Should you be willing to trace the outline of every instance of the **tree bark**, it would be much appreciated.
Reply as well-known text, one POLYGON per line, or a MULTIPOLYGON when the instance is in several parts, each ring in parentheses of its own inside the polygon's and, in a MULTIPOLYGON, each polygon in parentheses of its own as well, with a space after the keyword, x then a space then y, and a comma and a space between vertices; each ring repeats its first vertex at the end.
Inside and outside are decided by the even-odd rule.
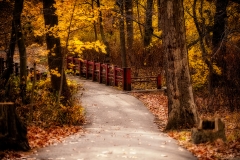
POLYGON ((153 33, 152 23, 153 7, 153 0, 147 0, 147 5, 145 19, 144 34, 144 47, 146 47, 150 44, 152 35, 153 33))
MULTIPOLYGON (((103 42, 106 47, 106 53, 107 51, 105 58, 106 56, 105 61, 107 63, 111 62, 110 61, 110 49, 109 44, 106 39, 104 32, 103 24, 102 13, 103 12, 99 11, 99 19, 100 31, 101 37, 103 42)), ((100 0, 97 0, 97 7, 100 8, 100 0)))
MULTIPOLYGON (((99 40, 98 39, 97 32, 96 22, 94 20, 93 28, 94 26, 94 31, 95 41, 99 40)), ((91 0, 92 10, 94 10, 94 2, 96 1, 92 0, 92 2, 91 0)))
POLYGON ((0 17, 1 15, 3 19, 1 20, 8 21, 10 22, 3 23, 2 22, 0 26, 1 30, 0 32, 1 36, 1 43, 0 45, 5 46, 7 47, 5 48, 7 56, 6 57, 6 71, 5 69, 1 76, 0 74, 1 81, 2 79, 4 83, 0 85, 2 85, 6 86, 11 74, 13 73, 13 56, 15 48, 16 41, 14 25, 13 24, 13 16, 14 4, 13 2, 3 1, 4 2, 0 2, 0 11, 1 9, 0 17), (10 34, 10 36, 7 35, 10 34), (2 40, 5 39, 5 41, 2 40), (10 37, 10 41, 9 39, 10 37), (9 21, 10 20, 12 21, 9 21))
POLYGON ((165 67, 167 83, 167 90, 169 111, 168 120, 166 130, 175 129, 190 128, 194 126, 198 123, 198 116, 196 106, 194 100, 191 82, 189 70, 187 52, 186 43, 185 26, 184 17, 183 0, 161 0, 161 21, 163 32, 163 46, 165 54, 165 67))
MULTIPOLYGON (((59 72, 57 73, 62 73, 62 62, 63 54, 61 51, 60 38, 58 37, 54 37, 49 31, 46 35, 46 38, 47 48, 49 51, 48 56, 48 60, 49 70, 56 70, 59 72)), ((55 13, 56 8, 54 7, 55 1, 53 0, 43 0, 43 9, 45 24, 45 26, 53 27, 56 25, 58 25, 58 17, 55 13)), ((59 76, 52 74, 51 75, 51 84, 54 91, 58 93, 60 89, 61 80, 61 76, 63 76, 63 85, 62 89, 63 103, 67 103, 67 102, 71 96, 71 94, 66 81, 66 77, 64 71, 63 73, 64 74, 59 77, 59 76)))
POLYGON ((14 24, 12 20, 12 28, 10 42, 8 52, 7 50, 6 65, 7 69, 4 72, 1 78, 4 79, 4 86, 6 85, 10 77, 13 72, 13 58, 15 50, 16 42, 16 40, 15 29, 14 24))
MULTIPOLYGON (((202 53, 202 58, 204 62, 205 62, 209 69, 208 86, 209 93, 212 94, 213 90, 213 86, 212 82, 213 83, 212 79, 213 75, 213 67, 212 63, 211 58, 208 57, 208 54, 204 44, 204 39, 205 35, 204 30, 203 28, 206 26, 201 26, 198 20, 196 10, 197 12, 197 0, 194 0, 193 5, 193 17, 194 21, 199 37, 200 48, 202 53)), ((203 3, 201 0, 201 8, 198 10, 201 10, 201 17, 202 15, 202 7, 203 3)), ((204 25, 203 23, 202 25, 204 25)))
MULTIPOLYGON (((139 3, 140 2, 136 1, 137 15, 138 22, 140 22, 140 14, 139 3)), ((144 36, 143 37, 142 27, 140 23, 138 23, 138 25, 141 37, 143 38, 144 36)))
POLYGON ((124 0, 117 0, 117 3, 119 7, 119 9, 121 16, 119 19, 119 23, 120 39, 120 46, 121 54, 122 68, 123 68, 127 67, 126 52, 125 34, 124 18, 124 0))
POLYGON ((126 21, 127 37, 127 55, 131 65, 133 64, 134 59, 134 55, 132 54, 133 40, 133 1, 131 0, 125 0, 125 5, 126 21))
POLYGON ((161 9, 160 0, 157 0, 157 4, 158 18, 158 31, 161 31, 161 9))
POLYGON ((127 46, 128 50, 132 51, 131 50, 133 45, 133 4, 132 0, 125 0, 125 5, 126 21, 127 37, 127 46))
POLYGON ((21 20, 21 15, 23 8, 23 4, 24 0, 15 0, 14 8, 14 12, 13 19, 14 27, 16 34, 15 34, 18 46, 20 58, 20 86, 22 101, 25 102, 26 92, 27 71, 27 66, 26 53, 26 49, 25 42, 22 31, 21 20))
POLYGON ((212 42, 213 50, 212 48, 213 54, 213 59, 215 59, 217 63, 217 65, 221 67, 223 75, 224 77, 227 71, 227 66, 225 58, 226 54, 226 43, 224 39, 226 37, 226 33, 225 29, 227 18, 227 8, 229 0, 217 0, 216 3, 216 12, 214 18, 213 34, 212 38, 212 42))
POLYGON ((16 113, 16 108, 14 104, 15 103, 8 102, 10 103, 0 103, 0 150, 10 149, 27 151, 31 149, 30 148, 27 137, 27 129, 25 125, 20 121, 20 119, 16 113))

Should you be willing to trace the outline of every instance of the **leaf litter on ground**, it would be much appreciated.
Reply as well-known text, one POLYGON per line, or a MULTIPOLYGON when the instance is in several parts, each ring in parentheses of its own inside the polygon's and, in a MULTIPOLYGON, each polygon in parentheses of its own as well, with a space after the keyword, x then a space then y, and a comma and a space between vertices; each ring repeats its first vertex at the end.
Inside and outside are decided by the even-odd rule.
POLYGON ((79 133, 83 134, 85 132, 83 128, 80 126, 70 126, 66 125, 62 126, 53 126, 46 128, 40 128, 42 127, 31 125, 33 126, 28 126, 27 131, 28 129, 28 133, 27 135, 29 144, 31 148, 32 149, 28 152, 12 151, 6 151, 0 152, 0 159, 4 160, 8 160, 23 159, 26 155, 37 152, 36 149, 44 147, 51 145, 55 145, 59 143, 63 142, 64 138, 69 136, 72 135, 79 133))
MULTIPOLYGON (((214 114, 209 112, 201 112, 201 108, 197 108, 201 117, 208 118, 217 117, 221 117, 225 124, 225 131, 227 139, 226 143, 223 140, 219 139, 211 143, 210 142, 196 145, 191 142, 191 130, 168 131, 167 134, 178 141, 179 145, 185 148, 189 151, 193 153, 198 159, 202 160, 206 160, 225 159, 240 158, 240 112, 234 111, 236 112, 231 112, 224 110, 220 110, 215 112, 214 114)), ((168 118, 168 104, 167 97, 161 92, 155 91, 153 92, 134 92, 131 94, 144 103, 145 105, 156 117, 155 122, 158 126, 162 132, 166 126, 168 118)))

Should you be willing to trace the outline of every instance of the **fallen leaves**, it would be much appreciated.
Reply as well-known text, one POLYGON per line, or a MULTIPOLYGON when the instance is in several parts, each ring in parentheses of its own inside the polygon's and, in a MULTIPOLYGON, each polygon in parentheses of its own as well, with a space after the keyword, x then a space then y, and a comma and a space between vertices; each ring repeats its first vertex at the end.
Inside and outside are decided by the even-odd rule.
POLYGON ((41 128, 36 126, 29 126, 28 129, 28 137, 29 143, 32 149, 35 148, 45 147, 49 145, 57 143, 62 142, 63 138, 64 138, 70 135, 74 134, 78 132, 83 132, 83 129, 79 126, 66 126, 62 127, 58 126, 53 126, 46 129, 41 128))
POLYGON ((163 95, 165 94, 158 92, 141 93, 136 92, 131 94, 143 102, 148 109, 156 116, 155 122, 158 126, 161 131, 163 131, 167 123, 167 117, 168 113, 167 102, 168 104, 167 97, 163 95))
MULTIPOLYGON (((27 135, 30 147, 33 149, 35 149, 45 147, 51 145, 58 144, 56 143, 61 143, 65 137, 78 133, 84 133, 84 131, 82 127, 80 126, 52 126, 48 128, 43 128, 36 126, 29 126, 28 129, 28 133, 27 135)), ((23 158, 25 154, 29 154, 24 152, 10 151, 3 151, 5 152, 0 152, 0 159, 3 160, 13 160, 19 158, 23 158)))
MULTIPOLYGON (((222 118, 225 123, 225 129, 226 133, 227 141, 225 142, 219 139, 211 143, 207 143, 201 144, 196 145, 191 142, 191 130, 173 131, 169 131, 168 134, 171 137, 177 140, 181 146, 185 148, 194 154, 198 159, 203 160, 227 159, 235 158, 236 157, 240 158, 240 113, 236 111, 232 113, 228 112, 225 110, 220 110, 214 113, 206 112, 206 110, 202 110, 202 108, 197 108, 202 117, 208 118, 217 116, 222 118)), ((167 97, 163 93, 159 92, 146 92, 138 93, 136 92, 131 94, 142 101, 145 105, 156 117, 155 121, 158 125, 161 131, 163 131, 167 123, 168 117, 168 106, 167 97)), ((160 147, 164 147, 163 145, 160 147)), ((178 150, 181 151, 181 149, 178 150)))

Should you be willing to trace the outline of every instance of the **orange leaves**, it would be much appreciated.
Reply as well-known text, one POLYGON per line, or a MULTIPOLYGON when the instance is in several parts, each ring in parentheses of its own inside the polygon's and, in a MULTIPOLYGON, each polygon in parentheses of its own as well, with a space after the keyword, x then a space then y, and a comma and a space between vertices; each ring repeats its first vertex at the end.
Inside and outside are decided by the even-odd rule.
MULTIPOLYGON (((227 159, 231 159, 231 158, 240 156, 240 126, 239 122, 240 118, 240 113, 235 110, 235 113, 231 113, 224 111, 218 111, 220 112, 215 112, 214 116, 218 116, 222 117, 226 125, 226 130, 227 142, 223 142, 221 139, 217 139, 215 142, 211 143, 200 144, 196 145, 191 142, 191 134, 190 130, 180 131, 169 131, 168 134, 171 137, 177 140, 179 144, 194 154, 198 159, 203 160, 227 159)), ((151 92, 149 93, 133 93, 132 95, 142 101, 146 106, 158 119, 157 124, 161 130, 164 130, 167 122, 168 109, 167 104, 167 97, 161 93, 157 92, 151 92)), ((208 113, 204 112, 200 117, 213 117, 212 113, 208 113)), ((199 107, 198 109, 200 113, 204 110, 199 107)))
POLYGON ((35 126, 32 126, 28 127, 28 138, 31 148, 38 148, 47 146, 53 144, 61 142, 63 138, 76 133, 79 132, 83 132, 83 130, 81 127, 77 126, 67 126, 61 127, 57 126, 53 126, 47 129, 45 129, 35 126))
MULTIPOLYGON (((84 130, 79 126, 53 126, 44 129, 36 126, 29 126, 28 129, 28 135, 27 135, 30 146, 33 149, 44 147, 62 142, 64 137, 78 133, 84 133, 84 130)), ((25 159, 26 154, 30 154, 28 152, 12 151, 7 151, 1 152, 0 150, 0 159, 2 160, 6 160, 25 159)))

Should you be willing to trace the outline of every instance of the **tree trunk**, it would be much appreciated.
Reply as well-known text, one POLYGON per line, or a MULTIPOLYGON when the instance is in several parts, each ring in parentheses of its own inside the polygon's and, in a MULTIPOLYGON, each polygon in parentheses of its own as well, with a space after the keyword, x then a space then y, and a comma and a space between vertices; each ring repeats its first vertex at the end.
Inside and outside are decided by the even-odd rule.
MULTIPOLYGON (((110 49, 109 44, 106 39, 104 32, 103 23, 102 17, 102 13, 103 12, 99 11, 99 19, 100 31, 101 37, 103 42, 106 47, 106 53, 107 51, 105 58, 106 56, 105 61, 107 63, 111 62, 110 61, 110 49)), ((100 0, 97 0, 97 7, 100 8, 100 0)))
MULTIPOLYGON (((205 35, 204 30, 205 26, 201 26, 201 25, 198 20, 197 15, 197 10, 201 10, 200 11, 202 17, 202 8, 203 10, 202 5, 203 5, 201 0, 201 8, 199 9, 197 9, 197 0, 194 0, 193 5, 193 17, 194 21, 199 37, 200 48, 202 53, 202 58, 204 62, 205 62, 208 67, 209 71, 208 84, 208 89, 210 94, 212 94, 213 90, 213 86, 212 82, 213 83, 212 79, 213 75, 213 67, 211 59, 211 56, 209 59, 207 51, 204 44, 204 39, 205 35)), ((206 24, 201 24, 204 25, 206 24)))
POLYGON ((16 108, 14 104, 15 103, 8 102, 10 103, 0 103, 0 150, 10 149, 28 151, 26 150, 30 150, 30 147, 28 143, 27 134, 27 129, 25 125, 20 121, 20 119, 16 113, 16 108))
POLYGON ((23 7, 23 4, 24 0, 15 0, 14 9, 13 21, 16 34, 16 38, 18 46, 20 58, 20 86, 22 101, 25 102, 26 93, 26 89, 27 73, 27 67, 26 54, 26 50, 25 43, 22 31, 21 20, 21 15, 23 7))
POLYGON ((7 57, 6 62, 7 68, 4 72, 2 77, 5 81, 5 85, 6 85, 10 77, 10 76, 13 72, 13 59, 15 48, 16 42, 15 29, 13 21, 12 22, 12 30, 11 35, 9 48, 7 52, 7 57))
MULTIPOLYGON (((0 74, 1 81, 2 79, 4 83, 0 84, 1 85, 6 86, 11 74, 13 73, 13 56, 15 48, 16 39, 15 34, 15 29, 13 23, 13 14, 14 4, 13 2, 3 1, 4 2, 0 2, 1 3, 0 7, 1 13, 0 11, 0 16, 4 16, 3 20, 8 21, 10 21, 3 24, 2 22, 1 25, 3 28, 4 29, 0 31, 1 36, 1 40, 3 43, 3 39, 5 39, 5 43, 6 47, 9 46, 7 47, 9 48, 5 48, 7 56, 6 57, 6 71, 5 69, 1 76, 0 74), (8 34, 11 33, 9 38, 8 34), (8 43, 8 41, 10 37, 10 41, 8 43)), ((5 45, 2 43, 1 43, 1 45, 5 45)))
POLYGON ((140 2, 136 1, 137 15, 138 23, 139 21, 138 25, 141 37, 142 38, 143 38, 142 25, 141 27, 140 20, 140 14, 139 3, 140 2))
POLYGON ((152 23, 153 7, 153 0, 147 0, 147 6, 145 18, 144 34, 144 47, 146 47, 150 44, 152 35, 153 33, 152 23))
POLYGON ((119 5, 119 9, 121 16, 119 19, 119 23, 120 37, 120 46, 121 54, 122 68, 123 68, 127 67, 126 52, 125 36, 124 18, 124 1, 122 0, 117 0, 117 4, 119 5))
POLYGON ((133 53, 132 55, 133 39, 133 1, 131 0, 125 0, 125 7, 126 19, 127 35, 127 52, 128 58, 130 62, 131 66, 133 64, 134 58, 133 53))
POLYGON ((158 18, 158 31, 161 31, 161 11, 160 0, 157 0, 157 4, 158 18))
MULTIPOLYGON (((54 37, 50 32, 46 34, 46 38, 47 48, 49 51, 48 56, 48 60, 49 70, 56 70, 59 72, 57 73, 62 73, 62 61, 63 55, 61 51, 60 38, 58 37, 54 37)), ((56 25, 58 25, 58 17, 55 13, 56 8, 54 7, 55 1, 53 0, 43 0, 43 9, 45 24, 45 26, 53 27, 56 25)), ((64 76, 63 77, 63 85, 62 89, 63 103, 67 103, 67 102, 71 96, 71 94, 66 81, 66 77, 64 72, 63 71, 63 75, 60 76, 60 77, 54 74, 51 74, 51 84, 54 91, 58 93, 60 89, 61 79, 61 76, 64 76)))
POLYGON ((132 0, 125 0, 125 7, 126 19, 127 35, 127 46, 128 50, 131 50, 133 45, 133 4, 132 0))
POLYGON ((183 0, 161 0, 161 16, 161 21, 163 32, 163 46, 165 54, 165 67, 167 83, 167 90, 169 111, 168 120, 166 130, 173 129, 192 128, 198 121, 198 116, 196 106, 194 102, 192 87, 190 77, 188 62, 186 43, 185 27, 184 16, 183 4, 183 0))
MULTIPOLYGON (((94 33, 95 41, 99 40, 98 39, 97 32, 96 22, 94 21, 93 25, 94 29, 94 33)), ((94 9, 94 2, 96 1, 92 0, 91 2, 92 8, 93 11, 94 9)))
POLYGON ((225 58, 226 54, 226 43, 224 39, 225 37, 226 39, 226 34, 225 27, 227 19, 227 8, 229 0, 217 0, 216 3, 216 12, 214 18, 213 35, 212 39, 213 53, 213 59, 215 59, 217 63, 218 66, 222 68, 222 76, 226 76, 225 75, 227 71, 227 66, 225 58))

